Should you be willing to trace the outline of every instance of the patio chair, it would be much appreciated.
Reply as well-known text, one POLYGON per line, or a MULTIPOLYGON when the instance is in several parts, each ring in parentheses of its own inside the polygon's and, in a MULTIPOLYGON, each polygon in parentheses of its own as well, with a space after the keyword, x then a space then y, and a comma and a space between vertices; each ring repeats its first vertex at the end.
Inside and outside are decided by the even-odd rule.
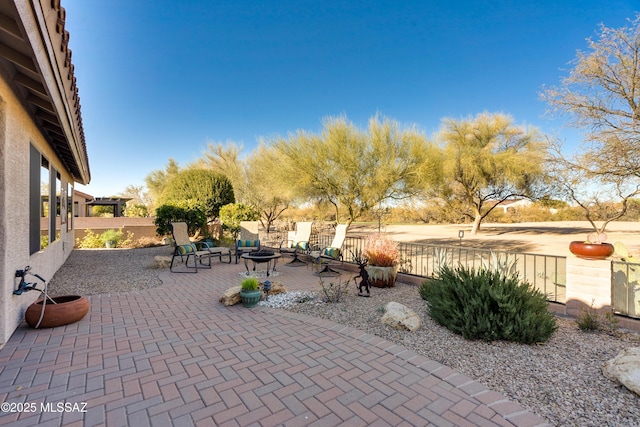
POLYGON ((287 239, 282 241, 279 248, 279 253, 293 253, 293 259, 286 265, 293 266, 302 266, 307 264, 298 258, 298 253, 303 252, 303 253, 308 251, 310 247, 309 243, 312 230, 312 222, 298 222, 296 225, 296 230, 293 235, 289 235, 287 239))
POLYGON ((235 251, 236 265, 239 261, 239 259, 243 253, 251 252, 260 250, 260 242, 258 233, 259 223, 258 221, 240 221, 240 236, 235 243, 235 251))
POLYGON ((223 256, 228 257, 228 263, 230 264, 232 260, 232 252, 231 248, 224 246, 217 246, 214 239, 206 239, 195 243, 203 249, 208 249, 212 256, 218 256, 220 262, 223 262, 223 256))
POLYGON ((174 251, 170 265, 170 271, 180 273, 197 273, 198 263, 203 268, 211 268, 211 253, 208 249, 208 245, 201 243, 192 243, 188 234, 188 228, 186 222, 171 222, 170 224, 175 245, 174 251), (174 262, 177 257, 184 261, 187 271, 173 271, 174 262), (193 266, 189 265, 189 258, 193 258, 193 266), (188 271, 191 267, 195 271, 188 271), (202 262, 206 259, 207 263, 202 262))
POLYGON ((336 228, 335 234, 331 245, 320 250, 310 252, 310 255, 316 264, 324 264, 324 268, 313 274, 320 276, 331 276, 340 275, 340 273, 330 267, 330 261, 338 261, 343 262, 343 253, 342 249, 346 236, 348 225, 346 224, 338 224, 336 228))

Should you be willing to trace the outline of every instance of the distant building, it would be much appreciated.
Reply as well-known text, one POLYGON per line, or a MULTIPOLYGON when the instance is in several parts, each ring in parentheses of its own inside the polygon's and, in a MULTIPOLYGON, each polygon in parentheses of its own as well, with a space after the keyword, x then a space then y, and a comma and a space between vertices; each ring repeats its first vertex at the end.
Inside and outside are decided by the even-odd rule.
POLYGON ((85 193, 78 191, 74 189, 73 194, 73 202, 72 211, 74 217, 84 217, 89 216, 87 213, 88 208, 88 204, 94 200, 94 197, 85 193))
POLYGON ((80 191, 74 190, 73 201, 73 217, 92 217, 92 208, 95 206, 106 206, 113 210, 112 217, 118 217, 122 216, 126 207, 126 203, 133 198, 109 197, 100 197, 96 198, 80 191))
POLYGON ((506 200, 501 202, 493 201, 493 203, 497 205, 496 209, 502 209, 504 214, 512 213, 516 211, 517 209, 530 206, 534 203, 528 199, 515 199, 513 200, 506 200))
POLYGON ((78 93, 71 52, 68 48, 69 34, 65 29, 66 10, 60 6, 60 0, 2 0, 0 5, 0 199, 0 252, 3 256, 0 262, 0 348, 2 348, 22 321, 26 307, 41 295, 37 292, 26 292, 21 295, 12 294, 17 284, 16 271, 29 266, 48 281, 68 257, 74 247, 74 229, 73 196, 75 183, 89 184, 90 174, 78 93))

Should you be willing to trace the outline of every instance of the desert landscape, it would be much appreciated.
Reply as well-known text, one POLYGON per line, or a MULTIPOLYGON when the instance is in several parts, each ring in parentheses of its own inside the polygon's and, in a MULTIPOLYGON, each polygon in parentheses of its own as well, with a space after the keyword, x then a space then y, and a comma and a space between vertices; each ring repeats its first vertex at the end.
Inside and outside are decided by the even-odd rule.
MULTIPOLYGON (((394 241, 417 242, 439 245, 458 245, 488 249, 562 256, 571 256, 568 247, 570 242, 574 240, 586 240, 588 234, 593 233, 593 229, 587 221, 566 221, 562 222, 538 222, 506 224, 502 223, 484 223, 476 236, 471 235, 471 224, 451 225, 389 225, 383 226, 383 231, 393 236, 394 241), (465 231, 461 242, 458 236, 460 230, 465 231)), ((640 222, 612 222, 606 227, 607 243, 621 242, 625 244, 631 253, 640 258, 640 222)), ((348 234, 353 235, 363 234, 377 231, 377 225, 352 224, 348 234)))

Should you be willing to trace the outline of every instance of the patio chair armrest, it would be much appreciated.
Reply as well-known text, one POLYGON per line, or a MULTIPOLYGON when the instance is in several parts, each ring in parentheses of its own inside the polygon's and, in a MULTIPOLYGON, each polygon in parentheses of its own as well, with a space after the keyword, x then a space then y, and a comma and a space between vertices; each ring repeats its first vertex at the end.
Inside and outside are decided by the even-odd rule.
POLYGON ((196 246, 197 250, 209 250, 210 246, 205 242, 194 242, 194 243, 196 246))

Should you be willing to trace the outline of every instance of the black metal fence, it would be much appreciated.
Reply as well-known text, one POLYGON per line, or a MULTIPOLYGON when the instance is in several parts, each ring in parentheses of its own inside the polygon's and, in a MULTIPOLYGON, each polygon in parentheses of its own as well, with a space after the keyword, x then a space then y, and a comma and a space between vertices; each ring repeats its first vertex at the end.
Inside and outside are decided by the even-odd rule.
MULTIPOLYGON (((458 246, 439 246, 419 243, 399 242, 401 260, 399 271, 406 274, 422 277, 432 277, 442 265, 456 266, 460 265, 477 268, 482 266, 495 267, 500 264, 509 263, 514 263, 520 278, 527 281, 546 295, 549 301, 561 303, 566 303, 566 257, 558 256, 500 251, 496 251, 458 246)), ((348 236, 343 245, 344 262, 354 262, 353 257, 364 250, 365 238, 348 236)), ((328 234, 318 234, 312 243, 320 247, 327 247, 331 245, 333 236, 328 234)))
POLYGON ((632 317, 640 318, 640 264, 618 261, 612 261, 611 296, 613 312, 632 317))

